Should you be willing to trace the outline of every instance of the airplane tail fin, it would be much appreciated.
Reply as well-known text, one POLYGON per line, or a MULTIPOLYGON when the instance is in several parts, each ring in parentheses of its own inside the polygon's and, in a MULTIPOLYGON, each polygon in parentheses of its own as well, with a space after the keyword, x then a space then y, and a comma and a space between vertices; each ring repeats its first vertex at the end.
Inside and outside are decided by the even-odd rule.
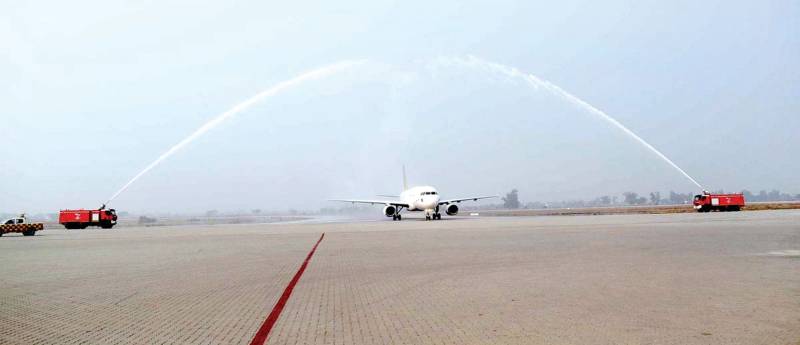
POLYGON ((408 189, 408 186, 406 174, 405 166, 404 164, 402 168, 403 178, 403 189, 404 191, 408 189))

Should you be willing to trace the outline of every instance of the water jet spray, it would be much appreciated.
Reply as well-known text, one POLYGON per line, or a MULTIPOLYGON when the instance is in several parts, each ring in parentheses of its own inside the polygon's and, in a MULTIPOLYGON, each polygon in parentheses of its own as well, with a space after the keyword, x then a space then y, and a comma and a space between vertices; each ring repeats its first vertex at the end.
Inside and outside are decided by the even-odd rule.
POLYGON ((478 68, 495 73, 499 73, 508 77, 522 80, 535 89, 542 88, 581 108, 611 124, 642 145, 680 173, 700 189, 704 189, 702 185, 664 154, 628 128, 609 115, 583 100, 548 81, 531 74, 520 71, 516 68, 484 60, 471 55, 466 58, 440 58, 436 60, 437 63, 447 66, 453 65, 471 68, 478 68))
POLYGON ((152 169, 184 147, 220 124, 229 118, 243 111, 265 99, 273 96, 287 89, 311 80, 320 79, 364 63, 364 60, 347 60, 306 72, 294 78, 284 81, 273 86, 238 104, 227 111, 213 118, 188 136, 169 149, 135 175, 103 204, 103 207, 111 202, 141 177, 152 169))
MULTIPOLYGON (((485 70, 523 81, 535 89, 544 89, 574 105, 600 118, 617 128, 657 156, 685 177, 700 189, 705 189, 697 181, 661 152, 631 130, 609 115, 583 100, 548 81, 531 74, 520 71, 516 68, 480 59, 474 56, 468 56, 464 58, 450 58, 442 57, 435 59, 434 63, 443 66, 457 66, 485 70)), ((363 64, 366 60, 347 60, 307 72, 289 80, 284 81, 238 104, 227 111, 216 116, 169 149, 135 175, 103 204, 102 209, 116 198, 141 177, 165 160, 193 141, 229 118, 264 100, 292 87, 308 81, 323 78, 344 70, 363 64)))

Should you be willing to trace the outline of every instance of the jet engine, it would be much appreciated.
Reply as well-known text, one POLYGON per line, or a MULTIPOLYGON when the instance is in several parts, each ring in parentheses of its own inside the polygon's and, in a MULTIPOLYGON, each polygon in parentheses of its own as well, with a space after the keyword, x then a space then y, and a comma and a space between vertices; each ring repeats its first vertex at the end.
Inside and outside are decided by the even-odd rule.
POLYGON ((454 204, 451 204, 447 206, 445 211, 447 215, 452 216, 457 215, 457 214, 459 210, 458 206, 454 204))
POLYGON ((395 215, 397 210, 397 208, 396 207, 392 205, 387 205, 383 210, 384 214, 388 217, 391 217, 395 215))

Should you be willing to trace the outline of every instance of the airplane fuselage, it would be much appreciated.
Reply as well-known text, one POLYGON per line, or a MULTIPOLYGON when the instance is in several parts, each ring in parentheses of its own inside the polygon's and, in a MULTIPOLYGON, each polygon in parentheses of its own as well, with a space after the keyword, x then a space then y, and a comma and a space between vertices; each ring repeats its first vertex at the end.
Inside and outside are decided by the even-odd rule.
POLYGON ((417 186, 406 190, 401 193, 400 198, 402 200, 409 205, 408 211, 433 211, 439 206, 440 197, 436 189, 430 186, 417 186))

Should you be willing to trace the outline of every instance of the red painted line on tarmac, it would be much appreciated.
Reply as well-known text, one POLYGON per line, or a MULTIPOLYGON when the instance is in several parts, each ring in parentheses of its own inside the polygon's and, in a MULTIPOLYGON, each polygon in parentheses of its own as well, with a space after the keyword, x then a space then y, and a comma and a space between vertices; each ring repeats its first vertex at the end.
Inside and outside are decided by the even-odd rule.
POLYGON ((319 239, 313 247, 293 278, 286 287, 283 293, 264 322, 259 329, 250 343, 250 345, 261 345, 265 343, 274 325, 279 318, 282 311, 289 299, 295 286, 298 282, 321 241, 323 240, 325 234, 323 232, 319 239))

